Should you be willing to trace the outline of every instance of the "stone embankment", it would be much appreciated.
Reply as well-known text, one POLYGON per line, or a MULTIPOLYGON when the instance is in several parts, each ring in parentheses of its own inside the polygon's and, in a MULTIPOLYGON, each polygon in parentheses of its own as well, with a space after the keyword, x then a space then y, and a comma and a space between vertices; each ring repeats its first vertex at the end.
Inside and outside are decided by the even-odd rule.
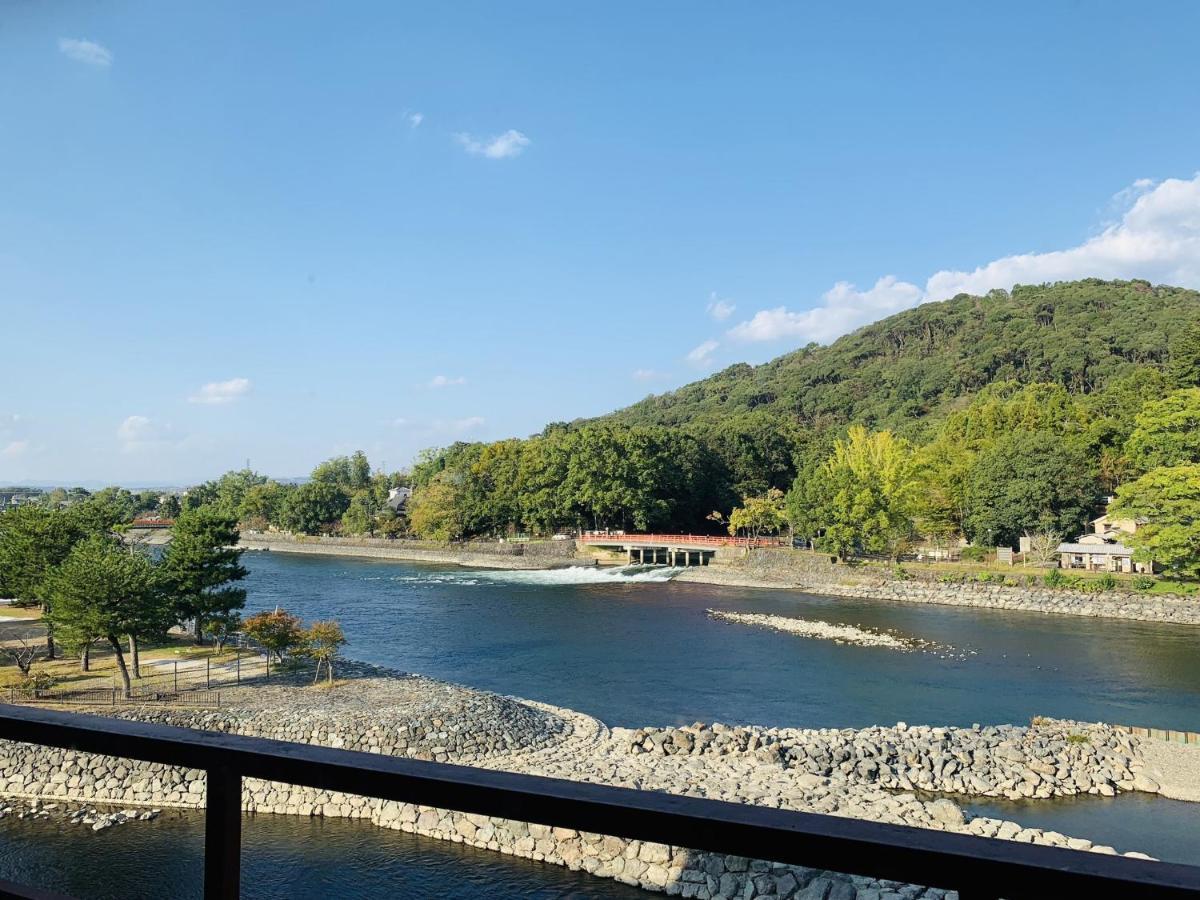
POLYGON ((640 729, 628 737, 631 753, 706 755, 752 754, 758 759, 810 774, 807 783, 867 784, 893 790, 933 792, 1014 799, 1047 798, 1087 793, 1108 796, 1131 790, 1157 792, 1160 785, 1146 774, 1139 741, 1124 732, 1103 726, 1071 722, 1047 721, 1036 726, 975 726, 969 729, 903 725, 855 730, 809 730, 695 725, 683 728, 640 729))
POLYGON ((238 547, 249 550, 442 563, 482 568, 527 570, 578 564, 574 541, 498 542, 483 541, 442 544, 431 542, 361 537, 310 536, 273 532, 243 532, 238 547))
MULTIPOLYGON (((1086 791, 1099 793, 1156 788, 1140 757, 1140 738, 1097 725, 1039 721, 1028 728, 883 728, 839 731, 706 726, 666 729, 612 729, 580 713, 356 665, 342 673, 348 680, 329 689, 282 684, 234 689, 221 711, 117 709, 120 717, 549 776, 910 825, 1111 853, 1113 848, 996 819, 968 815, 950 796, 1015 796, 1039 798, 1086 791), (932 801, 918 791, 945 793, 932 801)), ((611 837, 248 779, 244 786, 243 807, 255 812, 354 817, 388 827, 581 870, 669 894, 703 898, 761 897, 854 900, 947 896, 945 891, 611 837)), ((204 803, 204 772, 0 741, 0 795, 44 800, 140 807, 199 807, 204 803)))
MULTIPOLYGON (((1009 585, 993 583, 939 581, 935 573, 914 571, 901 578, 875 567, 832 564, 828 555, 790 550, 757 550, 750 552, 720 551, 712 565, 687 569, 675 578, 680 581, 755 587, 788 587, 812 593, 854 598, 1114 618, 1200 626, 1200 600, 1179 596, 1114 590, 1094 593, 1035 585, 1009 585)), ((1021 570, 1014 569, 1014 576, 1021 576, 1021 570)))

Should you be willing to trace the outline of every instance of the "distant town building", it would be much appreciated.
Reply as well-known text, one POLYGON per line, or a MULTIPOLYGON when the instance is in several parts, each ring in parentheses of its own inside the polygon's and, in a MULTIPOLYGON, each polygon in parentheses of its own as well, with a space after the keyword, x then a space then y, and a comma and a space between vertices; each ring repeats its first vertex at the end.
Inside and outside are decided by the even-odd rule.
POLYGON ((408 487, 395 487, 390 489, 388 493, 387 506, 395 512, 399 513, 404 511, 412 494, 412 489, 408 487))
POLYGON ((1123 538, 1136 532, 1141 522, 1133 519, 1112 517, 1106 511, 1104 515, 1090 522, 1092 530, 1079 536, 1072 542, 1064 542, 1057 547, 1060 568, 1111 572, 1152 574, 1153 564, 1133 561, 1133 550, 1123 543, 1123 538))

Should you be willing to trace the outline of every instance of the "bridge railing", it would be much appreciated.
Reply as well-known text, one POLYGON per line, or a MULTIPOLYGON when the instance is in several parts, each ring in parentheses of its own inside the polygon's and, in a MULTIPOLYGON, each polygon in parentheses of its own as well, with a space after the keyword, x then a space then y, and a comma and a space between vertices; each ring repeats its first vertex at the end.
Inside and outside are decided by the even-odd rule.
POLYGON ((639 544, 676 547, 686 546, 723 547, 755 547, 786 546, 786 539, 774 536, 768 536, 755 538, 713 535, 638 533, 622 533, 598 531, 585 531, 579 540, 586 544, 639 544))
MULTIPOLYGON (((957 890, 962 900, 1068 897, 1200 900, 1200 868, 855 819, 418 760, 230 734, 46 710, 0 705, 0 739, 205 770, 206 776, 204 895, 207 900, 235 900, 240 894, 242 779, 247 777, 656 843, 957 890)), ((43 889, 0 881, 0 897, 46 898, 54 895, 43 889)), ((170 894, 170 885, 159 885, 162 895, 170 894)))

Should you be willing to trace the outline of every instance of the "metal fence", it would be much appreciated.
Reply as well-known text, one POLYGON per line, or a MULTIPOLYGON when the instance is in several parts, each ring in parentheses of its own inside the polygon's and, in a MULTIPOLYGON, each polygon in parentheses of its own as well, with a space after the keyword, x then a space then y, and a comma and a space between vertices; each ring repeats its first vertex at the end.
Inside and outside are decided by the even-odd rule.
MULTIPOLYGON (((240 896, 242 778, 248 777, 687 848, 928 885, 957 891, 963 900, 1075 897, 1152 900, 1200 899, 1200 868, 867 821, 461 766, 220 733, 117 720, 25 707, 0 706, 0 738, 205 770, 207 779, 204 878, 204 897, 231 900, 240 896)), ((0 883, 0 896, 46 897, 44 890, 0 883)))

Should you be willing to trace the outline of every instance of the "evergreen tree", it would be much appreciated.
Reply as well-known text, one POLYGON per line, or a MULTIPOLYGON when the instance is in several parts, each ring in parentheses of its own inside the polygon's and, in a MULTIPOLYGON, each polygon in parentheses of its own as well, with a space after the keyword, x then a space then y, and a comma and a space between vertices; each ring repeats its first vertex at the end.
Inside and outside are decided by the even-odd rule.
POLYGON ((202 641, 205 622, 212 617, 225 616, 244 607, 247 591, 232 585, 245 577, 248 571, 239 563, 243 551, 236 546, 240 537, 235 518, 210 507, 184 511, 174 526, 172 540, 165 550, 162 563, 164 582, 172 594, 178 620, 192 619, 196 641, 202 641))
POLYGON ((130 674, 121 642, 124 637, 131 637, 134 647, 138 638, 161 634, 171 616, 170 604, 160 589, 154 565, 143 555, 124 548, 116 539, 95 533, 77 544, 48 580, 48 588, 52 601, 47 618, 81 642, 106 641, 114 653, 126 698, 131 694, 130 674))
POLYGON ((1176 386, 1181 388, 1200 387, 1200 320, 1197 320, 1179 332, 1175 340, 1171 343, 1169 372, 1176 386))

